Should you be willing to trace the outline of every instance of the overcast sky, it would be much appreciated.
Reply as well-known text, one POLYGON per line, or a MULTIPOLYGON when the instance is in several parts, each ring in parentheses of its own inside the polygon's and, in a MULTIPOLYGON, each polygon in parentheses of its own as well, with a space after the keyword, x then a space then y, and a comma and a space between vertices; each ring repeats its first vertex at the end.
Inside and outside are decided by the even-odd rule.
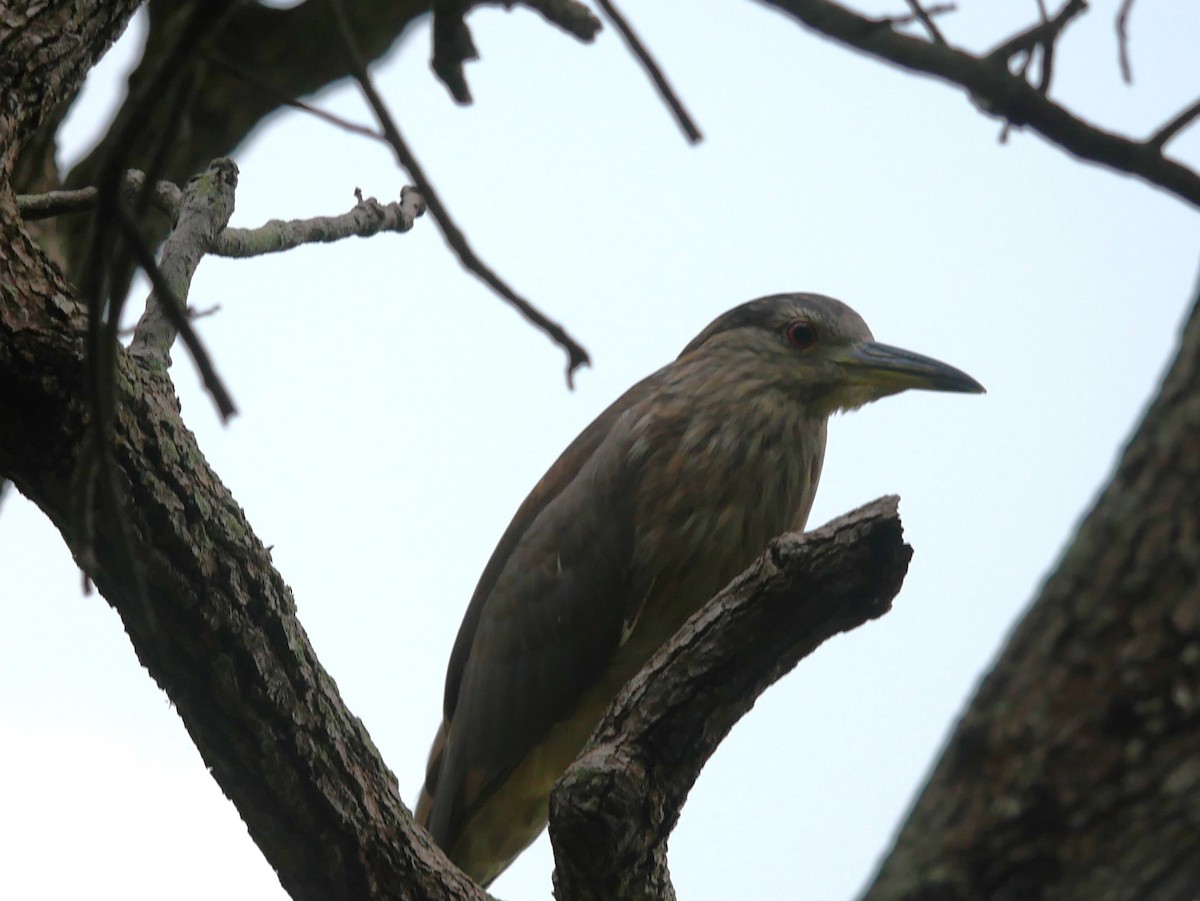
MULTIPOLYGON (((294 590, 303 624, 352 710, 363 719, 412 804, 439 716, 446 657, 477 576, 518 503, 569 440, 628 385, 668 361, 719 312, 758 295, 793 290, 826 292, 855 306, 880 340, 947 360, 986 384, 987 396, 905 394, 834 420, 813 526, 886 493, 897 493, 914 562, 891 614, 821 648, 761 699, 704 769, 671 841, 670 865, 681 899, 738 898, 751 870, 757 899, 848 900, 871 874, 960 709, 1102 485, 1169 359, 1196 283, 1200 227, 1197 211, 1130 178, 1079 163, 1023 131, 1000 143, 1000 123, 982 116, 962 93, 829 45, 759 5, 729 0, 669 4, 627 1, 625 11, 671 77, 707 138, 689 148, 611 29, 584 47, 526 11, 481 10, 469 18, 483 60, 467 69, 476 104, 458 109, 428 71, 429 27, 419 26, 375 74, 413 146, 480 255, 583 342, 595 361, 567 391, 561 352, 457 266, 428 219, 406 235, 387 235, 247 261, 205 260, 192 284, 192 304, 222 308, 198 326, 242 413, 223 428, 182 351, 174 370, 186 419, 294 590)), ((37 509, 11 492, 0 509, 0 766, 7 775, 0 790, 0 897, 70 898, 119 891, 127 899, 271 899, 284 895, 102 598, 80 594, 80 576, 60 538, 37 509)), ((1112 22, 1117 2, 1098 0, 1058 47, 1054 95, 1100 125, 1140 137, 1200 94, 1200 5, 1138 4, 1131 21, 1134 86, 1120 82, 1112 22)), ((406 183, 384 147, 290 112, 275 117, 240 150, 237 225, 345 212, 356 188, 388 200, 406 183)), ((76 157, 105 125, 139 41, 137 28, 107 58, 69 120, 63 154, 76 157)), ((1036 4, 967 2, 940 25, 951 41, 982 50, 1036 19, 1036 4)), ((552 862, 544 836, 493 888, 504 899, 549 899, 552 862)), ((320 96, 320 105, 367 123, 357 92, 347 85, 320 96)), ((1200 166, 1200 126, 1173 142, 1172 155, 1200 166)), ((905 4, 874 2, 871 11, 899 13, 905 4)))

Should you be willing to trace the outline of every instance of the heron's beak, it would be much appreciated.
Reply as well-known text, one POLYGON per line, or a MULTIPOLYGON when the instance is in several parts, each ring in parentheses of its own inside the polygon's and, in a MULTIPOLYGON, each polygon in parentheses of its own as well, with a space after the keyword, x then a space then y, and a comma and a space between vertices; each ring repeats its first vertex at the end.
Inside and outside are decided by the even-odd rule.
POLYGON ((916 389, 968 393, 985 393, 984 387, 965 372, 934 359, 902 349, 874 342, 863 342, 839 350, 834 359, 846 369, 851 386, 864 388, 881 397, 909 389, 916 389))

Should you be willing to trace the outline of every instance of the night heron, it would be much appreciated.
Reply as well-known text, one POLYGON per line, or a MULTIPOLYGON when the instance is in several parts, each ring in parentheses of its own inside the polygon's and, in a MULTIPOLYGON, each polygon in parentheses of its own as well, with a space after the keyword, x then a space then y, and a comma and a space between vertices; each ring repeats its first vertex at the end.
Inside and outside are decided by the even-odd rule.
POLYGON ((435 737, 416 816, 455 863, 483 886, 491 882, 545 828, 549 791, 586 742, 613 697, 685 620, 752 562, 774 535, 803 528, 817 489, 830 415, 911 388, 973 393, 985 390, 971 376, 935 360, 875 342, 862 317, 838 300, 811 294, 785 294, 749 301, 714 320, 672 362, 630 388, 571 443, 519 507, 480 578, 453 647, 444 690, 444 719, 435 737))

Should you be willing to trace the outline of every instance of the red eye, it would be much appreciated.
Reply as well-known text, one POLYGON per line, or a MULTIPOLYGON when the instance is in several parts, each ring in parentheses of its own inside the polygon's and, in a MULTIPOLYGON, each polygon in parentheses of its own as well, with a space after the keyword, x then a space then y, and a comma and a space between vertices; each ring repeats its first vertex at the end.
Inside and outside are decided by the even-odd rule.
POLYGON ((796 321, 789 324, 786 331, 787 339, 792 346, 800 350, 806 350, 817 344, 817 334, 814 328, 805 321, 796 321))

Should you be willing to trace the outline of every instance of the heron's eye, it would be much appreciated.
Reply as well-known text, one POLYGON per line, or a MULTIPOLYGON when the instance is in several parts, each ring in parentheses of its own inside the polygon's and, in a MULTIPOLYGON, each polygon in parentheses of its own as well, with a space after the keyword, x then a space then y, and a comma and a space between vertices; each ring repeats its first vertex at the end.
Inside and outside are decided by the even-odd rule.
POLYGON ((792 346, 800 350, 806 350, 817 344, 817 334, 815 329, 807 322, 799 320, 791 323, 787 326, 786 335, 789 342, 792 346))

